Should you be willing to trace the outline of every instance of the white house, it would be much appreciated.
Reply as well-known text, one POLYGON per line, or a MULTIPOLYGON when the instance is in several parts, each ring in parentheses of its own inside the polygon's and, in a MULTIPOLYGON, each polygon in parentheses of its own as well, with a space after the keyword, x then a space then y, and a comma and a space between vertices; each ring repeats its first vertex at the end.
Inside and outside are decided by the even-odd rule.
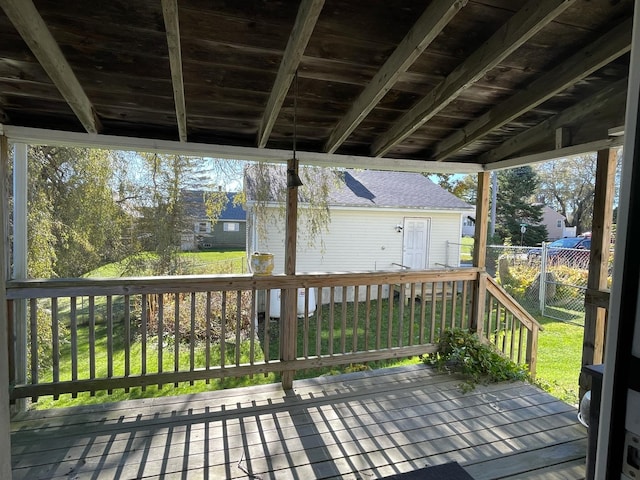
MULTIPOLYGON (((439 186, 422 174, 371 170, 343 170, 337 173, 335 182, 329 192, 330 225, 313 247, 309 246, 303 222, 299 222, 299 233, 297 251, 297 272, 322 272, 388 270, 404 268, 419 269, 434 269, 459 265, 460 256, 459 249, 463 216, 473 214, 474 208, 439 186)), ((282 204, 276 201, 278 191, 285 188, 285 170, 274 166, 268 170, 269 189, 271 197, 267 205, 268 214, 259 219, 256 213, 257 169, 250 166, 245 173, 245 189, 247 201, 247 252, 269 252, 273 254, 275 263, 274 273, 283 273, 285 244, 284 219, 278 217, 283 210, 282 204), (264 229, 264 235, 258 234, 260 221, 264 229)), ((306 185, 299 195, 299 209, 308 208, 304 192, 314 192, 314 185, 306 185)), ((307 181, 301 172, 303 182, 307 181)))
POLYGON ((542 205, 542 219, 541 224, 546 226, 548 235, 547 237, 550 242, 562 238, 576 236, 576 227, 566 227, 566 218, 565 216, 546 205, 542 205))

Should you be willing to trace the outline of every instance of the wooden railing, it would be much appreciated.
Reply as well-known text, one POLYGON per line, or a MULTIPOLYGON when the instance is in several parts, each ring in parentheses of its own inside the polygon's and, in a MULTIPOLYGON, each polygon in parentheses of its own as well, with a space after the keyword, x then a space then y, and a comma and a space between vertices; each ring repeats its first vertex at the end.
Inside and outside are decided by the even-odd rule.
POLYGON ((503 354, 518 364, 524 363, 528 365, 530 376, 535 379, 537 364, 537 356, 538 334, 542 328, 538 321, 533 317, 491 277, 485 274, 480 275, 486 275, 486 303, 483 327, 485 338, 495 345, 503 354))
MULTIPOLYGON (((288 372, 409 357, 434 352, 440 331, 450 328, 469 328, 472 324, 472 292, 479 275, 478 269, 260 276, 240 275, 102 279, 8 281, 7 296, 11 322, 20 321, 15 312, 27 312, 26 360, 18 358, 17 338, 10 342, 11 400, 31 397, 35 402, 40 396, 105 391, 198 382, 224 378, 288 372), (277 299, 281 294, 298 296, 297 311, 271 314, 286 303, 277 299), (297 342, 285 342, 283 338, 294 338, 297 342)), ((536 338, 538 325, 529 319, 512 313, 509 328, 527 329, 527 338, 536 338)), ((513 312, 513 299, 501 296, 490 281, 491 300, 509 305, 505 311, 513 312)), ((484 331, 497 337, 495 325, 489 319, 484 331)), ((531 362, 535 341, 526 357, 531 362)), ((511 353, 515 361, 521 360, 520 355, 511 353)))

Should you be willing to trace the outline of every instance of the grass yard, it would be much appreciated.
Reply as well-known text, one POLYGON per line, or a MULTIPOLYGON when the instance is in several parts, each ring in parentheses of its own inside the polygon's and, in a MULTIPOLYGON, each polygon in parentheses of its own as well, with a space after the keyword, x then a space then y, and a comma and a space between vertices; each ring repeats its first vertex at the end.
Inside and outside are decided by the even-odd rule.
MULTIPOLYGON (((241 274, 248 273, 246 252, 241 250, 227 250, 223 251, 213 251, 187 252, 181 253, 179 257, 183 262, 183 266, 187 274, 209 274, 224 273, 241 274)), ((142 253, 119 262, 107 264, 84 275, 89 278, 111 278, 125 276, 139 276, 147 274, 142 269, 145 262, 152 260, 156 255, 149 253, 142 253)))
POLYGON ((579 384, 578 383, 581 366, 583 335, 583 328, 575 324, 539 317, 538 321, 542 324, 544 331, 540 333, 538 349, 538 358, 537 379, 541 386, 558 398, 572 405, 578 405, 579 384))

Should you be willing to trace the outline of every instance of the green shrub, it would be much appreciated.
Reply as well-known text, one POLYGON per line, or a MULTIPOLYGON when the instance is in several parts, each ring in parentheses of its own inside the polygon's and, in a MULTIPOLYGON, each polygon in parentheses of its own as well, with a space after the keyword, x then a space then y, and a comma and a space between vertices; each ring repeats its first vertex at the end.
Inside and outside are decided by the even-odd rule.
POLYGON ((438 343, 438 352, 423 357, 423 363, 437 367, 441 370, 464 375, 468 379, 460 387, 465 391, 470 391, 479 383, 487 383, 507 381, 527 380, 529 376, 525 367, 516 364, 503 356, 490 344, 483 343, 476 334, 463 329, 443 330, 438 343))

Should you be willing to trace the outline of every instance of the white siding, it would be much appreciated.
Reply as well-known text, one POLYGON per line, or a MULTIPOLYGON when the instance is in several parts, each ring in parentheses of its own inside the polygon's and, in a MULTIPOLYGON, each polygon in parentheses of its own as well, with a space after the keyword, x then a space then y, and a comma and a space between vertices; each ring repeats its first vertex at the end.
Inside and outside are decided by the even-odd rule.
MULTIPOLYGON (((431 219, 431 233, 428 268, 443 268, 446 263, 455 266, 459 265, 459 249, 457 245, 460 241, 462 212, 446 212, 411 210, 357 209, 332 208, 329 232, 323 234, 322 246, 318 240, 315 247, 309 247, 306 242, 302 226, 300 226, 297 253, 297 272, 323 272, 389 270, 398 269, 402 261, 403 232, 396 232, 396 226, 403 224, 405 217, 422 217, 431 219)), ((268 222, 268 232, 266 238, 257 238, 255 248, 251 250, 274 253, 275 266, 274 273, 282 273, 284 269, 284 223, 280 222, 268 222)))

